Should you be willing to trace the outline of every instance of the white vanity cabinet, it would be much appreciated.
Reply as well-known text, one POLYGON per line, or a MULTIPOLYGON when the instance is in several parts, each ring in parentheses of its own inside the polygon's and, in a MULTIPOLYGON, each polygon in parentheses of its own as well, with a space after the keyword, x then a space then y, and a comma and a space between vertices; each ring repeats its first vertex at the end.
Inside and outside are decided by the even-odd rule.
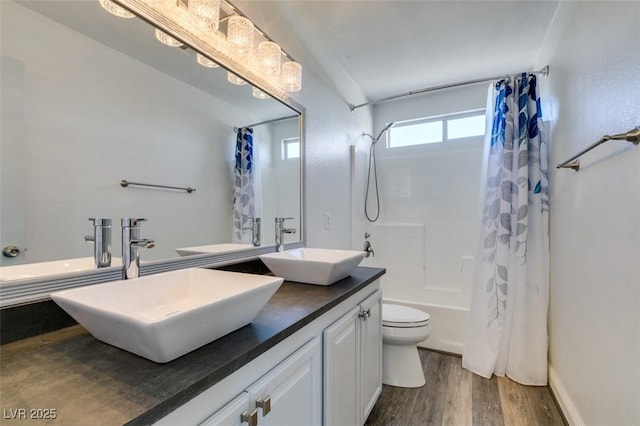
POLYGON ((321 399, 322 381, 321 366, 321 343, 319 338, 314 338, 249 387, 242 393, 207 419, 201 424, 208 426, 239 426, 243 425, 256 426, 268 426, 307 425, 320 426, 322 422, 321 399))
POLYGON ((361 426, 366 419, 382 389, 382 350, 381 293, 379 281, 375 280, 340 302, 271 348, 156 422, 156 426, 192 425, 223 426, 361 426))
POLYGON ((325 426, 363 425, 382 390, 382 318, 381 314, 382 292, 378 290, 336 321, 324 331, 324 410, 325 426))

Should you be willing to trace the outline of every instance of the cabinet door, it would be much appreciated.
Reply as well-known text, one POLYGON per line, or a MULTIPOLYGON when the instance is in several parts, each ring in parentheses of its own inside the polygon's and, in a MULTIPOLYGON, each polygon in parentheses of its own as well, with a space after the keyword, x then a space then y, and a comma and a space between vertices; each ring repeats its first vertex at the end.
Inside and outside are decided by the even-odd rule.
POLYGON ((200 424, 203 426, 247 426, 248 422, 243 422, 241 418, 243 414, 249 415, 249 393, 244 392, 223 407, 210 417, 200 424))
POLYGON ((314 338, 277 366, 270 372, 253 385, 247 389, 252 407, 255 406, 258 410, 258 425, 263 426, 292 426, 321 425, 322 421, 321 405, 322 401, 321 343, 319 338, 314 338))
POLYGON ((360 410, 361 419, 359 424, 363 424, 370 413, 382 390, 382 292, 379 290, 361 303, 361 310, 367 313, 366 320, 361 322, 361 388, 362 392, 360 410))
POLYGON ((324 332, 324 400, 325 426, 353 426, 358 425, 359 419, 357 407, 359 407, 358 393, 360 360, 360 329, 359 325, 361 321, 359 317, 360 307, 355 307, 350 311, 330 326, 324 332))

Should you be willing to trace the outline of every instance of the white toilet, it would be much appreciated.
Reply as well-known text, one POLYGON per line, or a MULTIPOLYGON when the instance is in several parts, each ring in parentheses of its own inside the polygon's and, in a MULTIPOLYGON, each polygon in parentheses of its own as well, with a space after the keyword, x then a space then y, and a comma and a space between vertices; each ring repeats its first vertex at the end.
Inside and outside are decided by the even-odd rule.
POLYGON ((382 311, 383 361, 383 383, 392 386, 412 388, 424 386, 426 382, 417 349, 417 343, 428 338, 431 334, 430 315, 422 311, 405 306, 392 304, 383 304, 382 311))

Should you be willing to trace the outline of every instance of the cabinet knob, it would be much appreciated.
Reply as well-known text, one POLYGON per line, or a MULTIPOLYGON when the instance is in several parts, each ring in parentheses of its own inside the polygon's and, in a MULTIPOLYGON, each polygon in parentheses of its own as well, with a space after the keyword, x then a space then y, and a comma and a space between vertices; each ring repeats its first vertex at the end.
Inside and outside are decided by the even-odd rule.
POLYGON ((241 423, 246 423, 250 426, 257 426, 258 422, 258 417, 257 410, 258 409, 254 410, 250 413, 246 411, 241 414, 241 423))
POLYGON ((262 408, 262 415, 263 417, 267 415, 271 410, 271 397, 269 396, 265 398, 261 398, 257 400, 256 401, 256 407, 261 408, 262 408))

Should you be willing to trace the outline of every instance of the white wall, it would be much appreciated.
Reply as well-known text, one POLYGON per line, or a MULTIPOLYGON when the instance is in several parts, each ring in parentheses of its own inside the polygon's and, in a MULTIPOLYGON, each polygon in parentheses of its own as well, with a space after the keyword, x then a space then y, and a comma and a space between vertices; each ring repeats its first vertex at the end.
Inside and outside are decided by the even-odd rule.
MULTIPOLYGON (((551 276, 549 326, 550 340, 550 383, 572 424, 601 425, 638 425, 640 421, 640 192, 640 148, 625 142, 609 142, 581 157, 581 171, 552 169, 550 178, 551 258, 551 276)), ((539 66, 550 63, 551 73, 545 87, 543 108, 552 121, 551 164, 560 163, 595 142, 604 134, 625 132, 640 124, 640 2, 564 2, 560 5, 540 55, 539 66)))

